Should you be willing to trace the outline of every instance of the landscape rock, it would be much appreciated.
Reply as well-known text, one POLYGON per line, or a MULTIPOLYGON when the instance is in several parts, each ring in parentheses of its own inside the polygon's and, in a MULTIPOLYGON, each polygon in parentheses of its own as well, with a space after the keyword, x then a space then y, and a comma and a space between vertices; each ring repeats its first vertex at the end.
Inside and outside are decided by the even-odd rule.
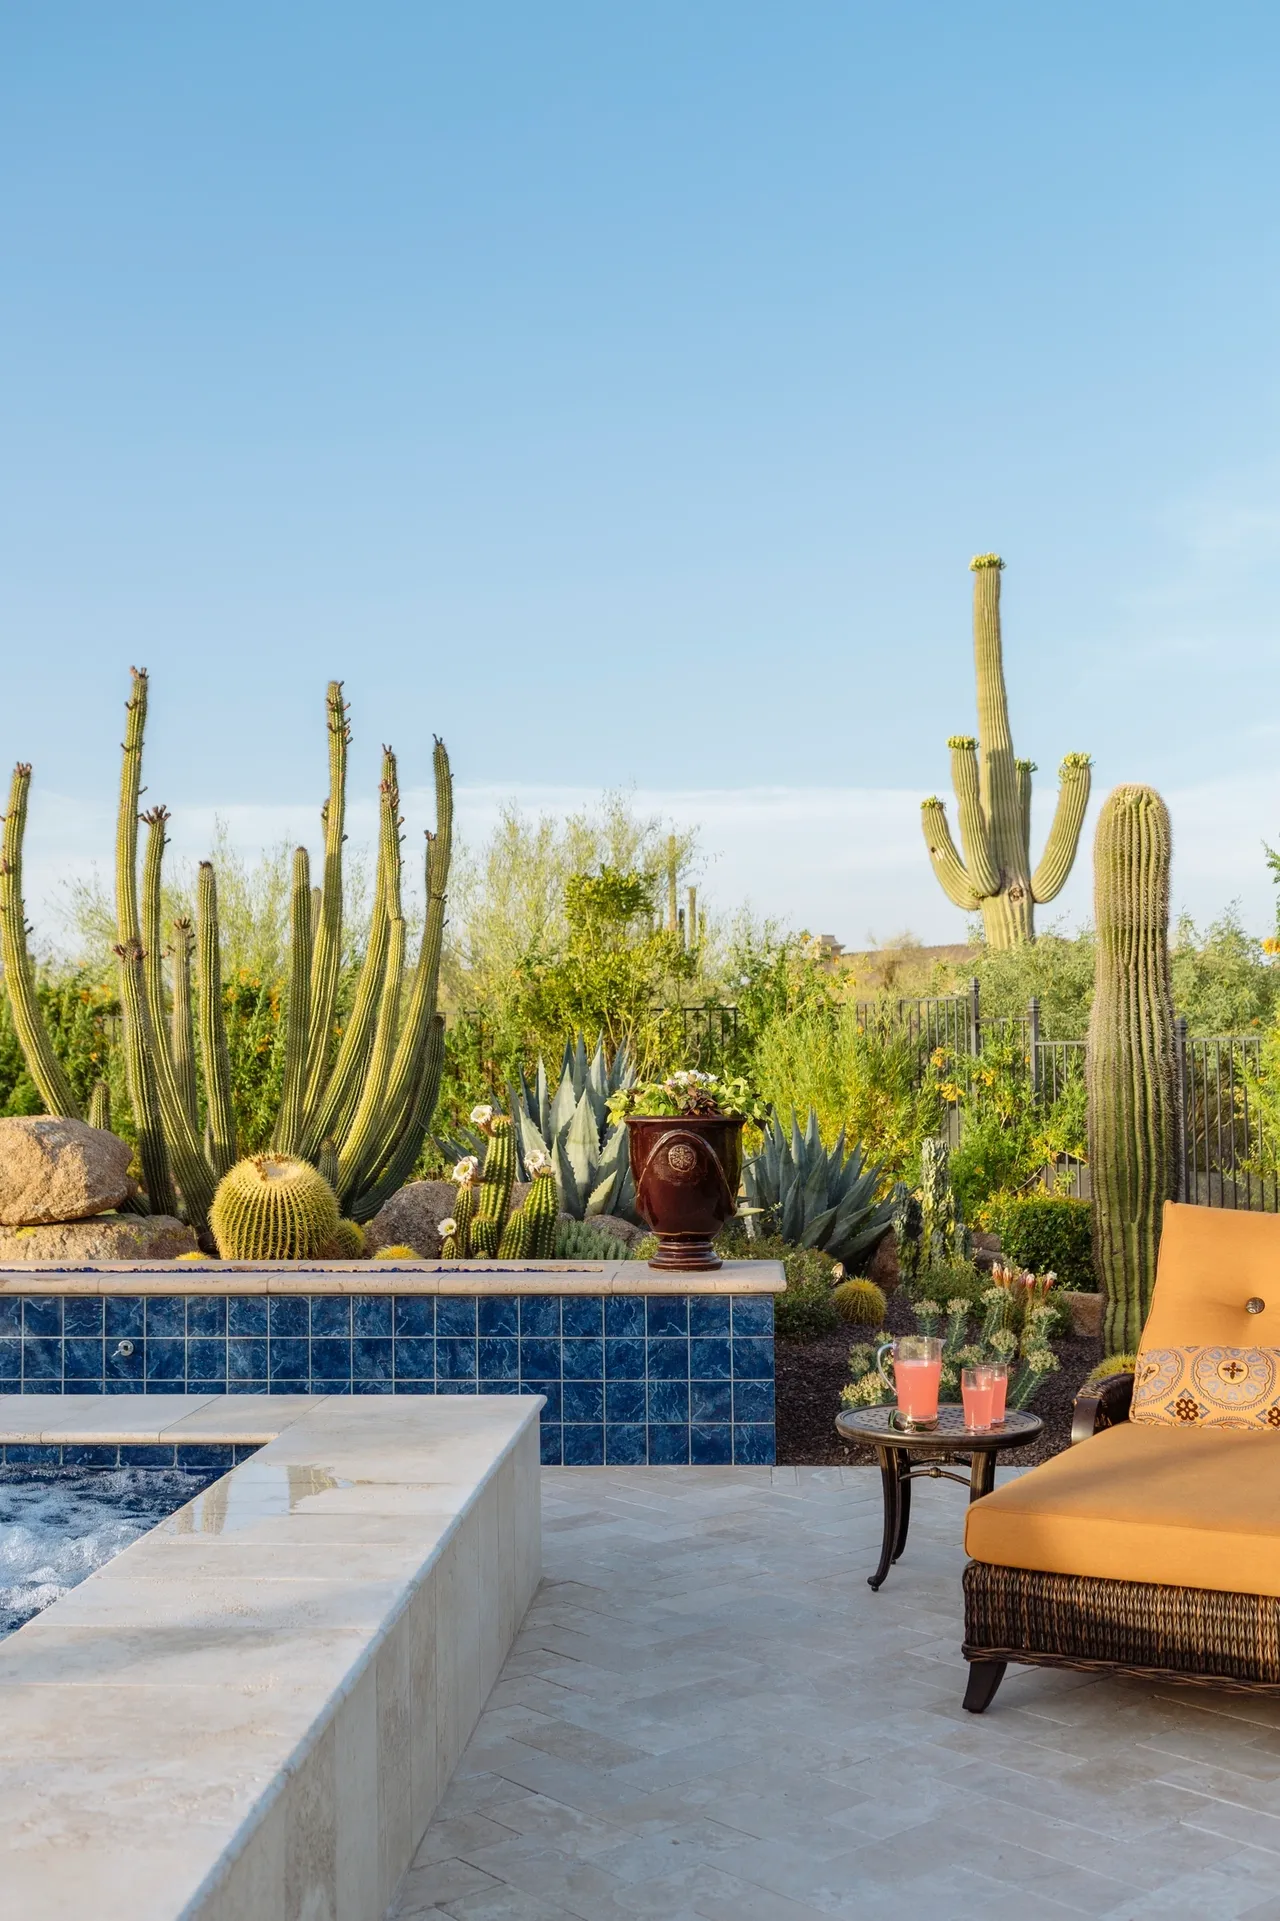
POLYGON ((611 1214, 600 1214, 588 1217, 588 1225, 597 1228, 631 1249, 640 1241, 650 1235, 652 1230, 648 1227, 611 1214))
MULTIPOLYGON (((441 1258, 440 1221, 451 1217, 456 1205, 457 1187, 450 1181, 421 1181, 409 1183, 398 1191, 365 1227, 367 1257, 372 1257, 380 1248, 402 1244, 412 1246, 421 1259, 434 1260, 441 1258)), ((512 1191, 512 1211, 521 1204, 527 1191, 527 1185, 516 1183, 512 1191)))
POLYGON ((11 1227, 80 1221, 118 1207, 129 1195, 130 1146, 112 1134, 74 1119, 43 1115, 0 1117, 0 1226, 11 1227))
POLYGON ((975 1230, 972 1237, 974 1263, 980 1270, 988 1272, 1003 1259, 1002 1243, 999 1235, 975 1230))
POLYGON ((1056 1290, 1051 1298, 1060 1300, 1068 1306, 1071 1316, 1072 1330, 1075 1335, 1097 1337, 1102 1333, 1104 1298, 1100 1292, 1056 1290))
POLYGON ((867 1269, 867 1277, 877 1285, 887 1297, 898 1288, 901 1278, 896 1239, 891 1227, 877 1245, 867 1269))
POLYGON ((0 1226, 0 1267, 34 1265, 76 1267, 102 1262, 166 1261, 198 1249, 195 1231, 172 1216, 104 1215, 91 1220, 20 1227, 0 1226))

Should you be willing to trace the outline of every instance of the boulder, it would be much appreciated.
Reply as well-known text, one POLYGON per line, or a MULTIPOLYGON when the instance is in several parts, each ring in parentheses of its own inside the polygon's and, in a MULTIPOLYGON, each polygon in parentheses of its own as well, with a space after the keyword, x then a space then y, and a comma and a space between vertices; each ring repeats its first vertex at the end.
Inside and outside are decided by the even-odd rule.
POLYGON ((640 1241, 652 1233, 650 1228, 610 1214, 588 1216, 587 1224, 602 1231, 623 1244, 630 1250, 640 1241))
POLYGON ((115 1135, 73 1119, 51 1116, 0 1117, 0 1226, 11 1227, 80 1221, 118 1207, 129 1195, 130 1146, 115 1135))
MULTIPOLYGON (((437 1260, 441 1254, 440 1221, 452 1216, 456 1205, 457 1187, 450 1181, 417 1181, 402 1187, 366 1226, 366 1256, 372 1256, 381 1247, 404 1244, 413 1247, 423 1260, 437 1260)), ((512 1207, 518 1206, 526 1190, 518 1185, 513 1190, 512 1207)))
POLYGON ((1071 1316, 1072 1332, 1077 1336, 1098 1337, 1102 1331, 1104 1296, 1099 1292, 1091 1292, 1064 1290, 1055 1290, 1051 1298, 1059 1300, 1067 1305, 1071 1316))
POLYGON ((889 1229, 878 1243, 866 1270, 867 1277, 877 1285, 887 1297, 895 1291, 900 1283, 901 1278, 896 1239, 893 1229, 889 1229))
POLYGON ((171 1216, 109 1216, 75 1222, 17 1227, 0 1226, 0 1266, 39 1265, 63 1267, 78 1267, 101 1262, 146 1262, 171 1260, 182 1254, 198 1251, 195 1230, 171 1216))

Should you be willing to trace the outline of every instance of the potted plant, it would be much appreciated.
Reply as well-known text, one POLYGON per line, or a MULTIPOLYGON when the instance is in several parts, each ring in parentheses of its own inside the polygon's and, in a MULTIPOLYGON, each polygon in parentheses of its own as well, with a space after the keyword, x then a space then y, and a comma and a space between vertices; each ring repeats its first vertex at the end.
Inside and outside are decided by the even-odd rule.
POLYGON ((626 1121, 638 1212, 659 1237, 660 1247, 650 1263, 653 1268, 680 1271, 705 1271, 722 1265, 712 1240, 736 1210, 741 1171, 741 1133, 744 1122, 763 1120, 766 1108, 741 1077, 727 1079, 694 1070, 680 1070, 666 1078, 620 1090, 609 1099, 610 1119, 626 1121))

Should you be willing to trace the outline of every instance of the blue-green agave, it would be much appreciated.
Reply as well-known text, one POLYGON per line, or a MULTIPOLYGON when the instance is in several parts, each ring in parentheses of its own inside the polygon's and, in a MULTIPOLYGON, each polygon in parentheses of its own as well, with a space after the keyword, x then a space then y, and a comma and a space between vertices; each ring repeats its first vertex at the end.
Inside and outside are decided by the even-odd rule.
POLYGON ((878 1165, 866 1166, 859 1144, 846 1154, 844 1129, 830 1152, 822 1146, 816 1112, 811 1108, 803 1135, 793 1111, 789 1133, 776 1116, 769 1122, 760 1151, 745 1163, 744 1178, 748 1206, 761 1212, 764 1226, 794 1246, 818 1248, 850 1268, 881 1239, 893 1222, 894 1198, 876 1199, 882 1171, 878 1165))

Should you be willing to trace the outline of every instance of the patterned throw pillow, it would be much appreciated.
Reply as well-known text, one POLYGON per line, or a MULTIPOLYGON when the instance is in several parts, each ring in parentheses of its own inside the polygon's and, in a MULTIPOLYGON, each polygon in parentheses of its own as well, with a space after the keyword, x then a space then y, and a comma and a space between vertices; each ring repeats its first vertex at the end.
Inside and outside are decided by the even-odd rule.
POLYGON ((1188 1345, 1183 1347, 1142 1350, 1137 1359, 1130 1420, 1155 1424, 1231 1428, 1267 1427, 1280 1430, 1280 1349, 1188 1345))

